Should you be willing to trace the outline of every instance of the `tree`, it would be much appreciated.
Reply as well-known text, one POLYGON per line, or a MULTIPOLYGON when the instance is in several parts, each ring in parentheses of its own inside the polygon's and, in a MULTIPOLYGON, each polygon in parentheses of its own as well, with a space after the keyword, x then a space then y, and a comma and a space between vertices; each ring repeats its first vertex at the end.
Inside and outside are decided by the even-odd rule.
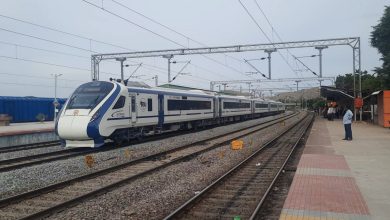
MULTIPOLYGON (((384 89, 384 86, 380 78, 379 78, 367 73, 367 71, 363 71, 361 76, 362 82, 362 96, 364 97, 369 95, 373 92, 383 89, 384 89)), ((353 95, 353 74, 347 73, 349 74, 341 75, 337 76, 335 83, 336 87, 337 88, 342 90, 346 92, 351 95, 353 95)), ((356 91, 358 91, 358 82, 359 78, 358 74, 356 74, 356 91)))
POLYGON ((379 24, 373 27, 373 31, 371 33, 371 45, 376 48, 377 48, 379 52, 382 56, 381 60, 383 61, 382 67, 375 68, 375 72, 379 75, 378 76, 382 81, 383 87, 390 90, 390 6, 385 6, 384 14, 383 15, 379 22, 379 24))

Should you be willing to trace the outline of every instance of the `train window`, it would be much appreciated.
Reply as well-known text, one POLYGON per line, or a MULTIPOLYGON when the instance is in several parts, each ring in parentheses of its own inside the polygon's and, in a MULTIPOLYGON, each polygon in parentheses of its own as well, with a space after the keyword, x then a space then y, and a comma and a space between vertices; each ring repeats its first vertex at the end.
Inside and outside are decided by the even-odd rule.
POLYGON ((266 104, 256 103, 255 106, 255 108, 268 108, 268 104, 266 104))
POLYGON ((148 111, 152 111, 152 100, 150 97, 148 100, 148 111))
POLYGON ((131 96, 131 108, 133 113, 137 112, 136 111, 136 97, 135 96, 131 96))
POLYGON ((113 108, 114 109, 116 109, 123 108, 125 104, 125 96, 120 96, 116 103, 115 104, 113 108))
POLYGON ((91 82, 82 85, 78 87, 71 97, 67 106, 67 109, 92 109, 100 103, 110 92, 113 88, 115 86, 111 83, 107 82, 91 82))
POLYGON ((230 109, 245 108, 250 108, 250 103, 234 102, 223 102, 223 108, 226 109, 230 109))
POLYGON ((211 101, 207 101, 189 100, 168 100, 168 109, 169 111, 182 110, 202 110, 211 109, 211 101))

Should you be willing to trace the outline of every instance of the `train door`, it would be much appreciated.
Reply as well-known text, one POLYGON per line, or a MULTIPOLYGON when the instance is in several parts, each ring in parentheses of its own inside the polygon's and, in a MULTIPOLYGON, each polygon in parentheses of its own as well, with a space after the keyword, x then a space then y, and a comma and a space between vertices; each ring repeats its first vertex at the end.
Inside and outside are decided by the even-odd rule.
POLYGON ((130 107, 131 114, 130 112, 131 117, 131 121, 132 123, 136 123, 137 121, 137 109, 136 96, 135 94, 131 94, 130 96, 131 102, 131 109, 130 107))
POLYGON ((219 117, 222 117, 222 107, 223 109, 222 99, 220 98, 218 98, 219 112, 219 117))
POLYGON ((219 116, 219 105, 218 98, 213 98, 214 108, 214 118, 218 118, 219 116))
POLYGON ((164 123, 164 95, 162 94, 158 94, 158 122, 159 128, 160 126, 161 128, 164 123))

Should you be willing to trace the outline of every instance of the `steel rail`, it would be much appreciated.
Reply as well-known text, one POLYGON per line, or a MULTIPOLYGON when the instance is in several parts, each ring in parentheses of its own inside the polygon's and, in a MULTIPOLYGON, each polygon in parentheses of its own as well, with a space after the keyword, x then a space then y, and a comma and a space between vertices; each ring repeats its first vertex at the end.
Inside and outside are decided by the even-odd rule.
POLYGON ((283 164, 278 171, 276 175, 267 189, 264 195, 261 199, 256 207, 256 208, 249 219, 251 220, 255 219, 260 210, 260 209, 272 188, 277 180, 284 169, 287 163, 290 159, 293 153, 298 145, 301 141, 303 137, 307 132, 307 131, 313 122, 313 118, 310 123, 306 126, 305 131, 301 134, 292 148, 289 154, 283 164))
MULTIPOLYGON (((123 184, 135 179, 146 175, 163 168, 192 158, 198 155, 229 143, 233 139, 248 135, 281 122, 289 118, 296 116, 298 114, 293 114, 269 121, 259 125, 255 125, 259 128, 252 131, 249 131, 244 134, 241 134, 228 140, 224 140, 219 143, 215 143, 204 149, 186 155, 182 155, 170 161, 166 162, 159 166, 146 170, 103 187, 69 200, 33 214, 29 216, 25 217, 25 219, 32 219, 45 216, 49 214, 66 208, 72 205, 74 205, 92 197, 108 191, 123 184)), ((24 193, 1 200, 0 201, 0 208, 35 197, 49 193, 83 181, 87 181, 94 178, 117 171, 121 169, 147 161, 155 161, 164 156, 177 151, 201 144, 207 141, 214 140, 220 138, 249 129, 253 128, 253 125, 248 128, 245 128, 203 140, 163 152, 144 157, 144 158, 137 159, 105 169, 68 180, 24 193)))
MULTIPOLYGON (((301 121, 291 125, 287 128, 279 135, 275 137, 266 143, 252 154, 244 160, 231 169, 216 180, 205 188, 195 196, 190 199, 187 201, 182 205, 167 216, 163 219, 167 220, 170 219, 174 219, 183 212, 190 207, 200 200, 202 196, 206 195, 209 191, 238 170, 245 164, 271 145, 276 141, 281 138, 288 132, 290 131, 290 129, 303 122, 301 121)), ((297 139, 298 143, 300 141, 301 137, 297 139)), ((308 128, 305 128, 305 132, 306 130, 308 128)), ((305 133, 304 131, 302 135, 305 133)))
POLYGON ((99 151, 101 149, 92 148, 94 149, 90 149, 84 150, 80 152, 76 151, 76 149, 67 149, 44 153, 39 154, 13 158, 0 161, 0 172, 4 172, 21 168, 39 164, 44 163, 50 162, 58 160, 65 159, 72 157, 78 156, 85 155, 90 153, 99 151))
POLYGON ((49 142, 44 142, 29 144, 19 145, 3 147, 0 147, 0 153, 6 153, 18 151, 34 149, 48 147, 58 145, 61 143, 58 141, 47 141, 49 142))

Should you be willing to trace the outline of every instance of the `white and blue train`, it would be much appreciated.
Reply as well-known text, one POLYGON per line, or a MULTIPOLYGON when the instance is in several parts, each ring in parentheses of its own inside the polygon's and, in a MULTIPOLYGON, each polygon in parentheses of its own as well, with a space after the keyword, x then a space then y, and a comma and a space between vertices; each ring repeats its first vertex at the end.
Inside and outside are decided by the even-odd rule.
POLYGON ((115 82, 93 81, 79 86, 65 104, 59 114, 54 128, 64 147, 98 147, 111 140, 119 143, 144 136, 182 129, 187 129, 242 120, 281 113, 285 111, 284 105, 279 102, 249 99, 244 97, 230 96, 222 96, 200 91, 188 91, 169 89, 128 87, 120 83, 115 82))

